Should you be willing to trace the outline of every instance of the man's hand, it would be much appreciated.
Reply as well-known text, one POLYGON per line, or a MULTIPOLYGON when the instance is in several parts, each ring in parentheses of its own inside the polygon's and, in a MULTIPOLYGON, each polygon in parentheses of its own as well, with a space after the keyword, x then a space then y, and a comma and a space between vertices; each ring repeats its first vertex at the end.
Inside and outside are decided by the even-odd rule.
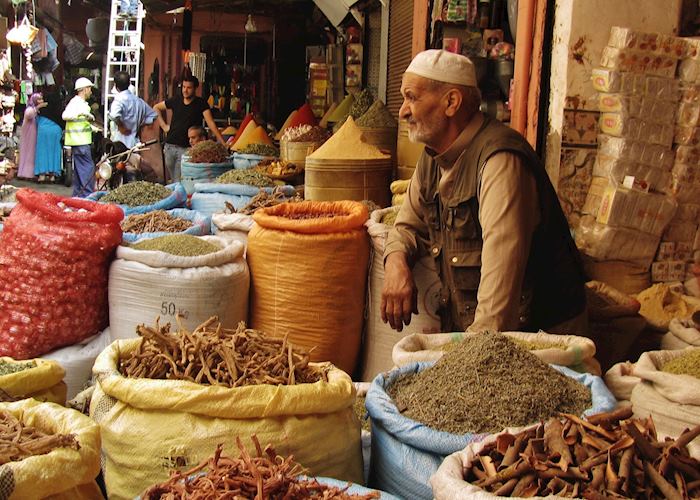
POLYGON ((127 136, 131 134, 131 130, 123 125, 119 124, 121 125, 117 125, 117 127, 120 133, 123 135, 127 136))
POLYGON ((406 326, 410 324, 412 314, 417 314, 417 292, 410 267, 407 262, 406 255, 401 252, 393 252, 387 258, 385 264, 385 277, 381 300, 381 316, 384 323, 388 321, 392 328, 399 332, 406 326))
POLYGON ((164 124, 161 124, 161 128, 165 134, 168 134, 170 130, 170 125, 166 123, 162 123, 164 124))

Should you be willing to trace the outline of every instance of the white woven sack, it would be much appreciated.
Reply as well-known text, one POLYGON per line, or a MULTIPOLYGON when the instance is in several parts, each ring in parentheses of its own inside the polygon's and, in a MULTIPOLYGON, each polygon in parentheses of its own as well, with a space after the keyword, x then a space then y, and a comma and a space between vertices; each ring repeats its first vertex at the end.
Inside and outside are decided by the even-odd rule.
MULTIPOLYGON (((516 432, 523 429, 507 429, 500 433, 488 436, 482 441, 471 444, 461 451, 452 454, 445 458, 436 473, 431 476, 430 482, 435 500, 489 500, 503 497, 492 494, 464 480, 463 475, 465 470, 470 466, 481 451, 488 445, 494 443, 501 434, 516 432)), ((564 498, 552 495, 545 497, 530 497, 537 499, 546 498, 550 500, 564 498)), ((523 497, 507 497, 513 499, 520 499, 523 497)))
POLYGON ((383 256, 386 240, 390 227, 380 222, 384 214, 398 210, 397 206, 372 212, 370 219, 365 224, 372 241, 373 252, 369 280, 369 305, 363 349, 363 365, 362 380, 371 381, 378 373, 391 369, 393 365, 391 355, 394 344, 409 333, 428 333, 440 331, 440 320, 437 314, 440 284, 432 257, 425 257, 417 262, 413 269, 413 275, 418 291, 418 315, 413 315, 410 324, 400 332, 393 330, 390 325, 382 322, 381 315, 381 296, 384 280, 384 261, 383 256))
MULTIPOLYGON (((689 350, 696 350, 700 348, 689 348, 684 350, 666 351, 653 351, 643 353, 636 365, 633 373, 642 380, 632 391, 631 400, 635 416, 642 418, 652 415, 660 439, 667 437, 677 438, 683 430, 700 425, 700 379, 687 375, 678 375, 661 371, 661 367, 667 362, 684 354, 689 350)), ((696 458, 700 459, 700 440, 695 439, 688 447, 691 454, 696 458)))
MULTIPOLYGON (((563 343, 567 345, 567 349, 555 348, 531 351, 544 362, 568 367, 580 371, 584 371, 597 375, 601 375, 601 369, 594 356, 596 351, 594 342, 590 339, 578 336, 549 334, 544 332, 533 333, 525 332, 503 332, 506 336, 532 342, 552 342, 563 343)), ((415 362, 430 362, 439 360, 445 352, 440 348, 447 344, 463 340, 467 336, 474 334, 470 332, 456 332, 451 333, 427 335, 421 334, 412 334, 401 339, 393 348, 392 357, 394 363, 400 367, 415 362)))
POLYGON ((92 368, 95 360, 100 353, 111 343, 109 327, 100 333, 73 345, 61 348, 41 356, 42 359, 47 359, 56 361, 64 368, 65 372, 64 381, 67 387, 67 400, 73 399, 85 386, 90 381, 92 374, 92 368))
POLYGON ((109 286, 110 327, 112 340, 136 337, 136 327, 140 324, 152 325, 158 316, 162 325, 167 322, 175 324, 177 315, 181 314, 183 326, 192 329, 212 316, 218 316, 224 328, 235 328, 239 322, 247 319, 249 288, 250 277, 247 264, 243 258, 243 245, 239 242, 228 242, 216 236, 201 237, 220 246, 222 250, 209 254, 190 257, 181 257, 158 251, 143 251, 121 246, 117 250, 117 257, 110 267, 109 286))
POLYGON ((212 227, 214 234, 228 241, 238 241, 247 246, 248 234, 252 228, 254 223, 252 216, 248 215, 235 213, 233 214, 216 213, 212 215, 212 227))
POLYGON ((630 362, 622 362, 614 365, 607 371, 604 378, 606 385, 620 403, 629 403, 633 389, 642 380, 634 374, 634 364, 630 362))
POLYGON ((669 332, 662 338, 661 347, 664 350, 672 350, 683 349, 689 347, 700 347, 700 331, 694 325, 694 321, 675 318, 669 322, 669 332))

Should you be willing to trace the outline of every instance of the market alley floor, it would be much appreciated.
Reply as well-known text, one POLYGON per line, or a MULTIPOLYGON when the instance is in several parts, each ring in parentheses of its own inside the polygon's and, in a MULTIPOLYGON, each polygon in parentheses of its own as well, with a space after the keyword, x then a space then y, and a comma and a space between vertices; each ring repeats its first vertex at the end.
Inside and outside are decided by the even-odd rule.
POLYGON ((72 196, 72 187, 65 187, 62 183, 50 184, 39 184, 38 182, 26 180, 22 180, 15 178, 7 184, 19 187, 24 187, 43 192, 51 192, 61 196, 72 196))

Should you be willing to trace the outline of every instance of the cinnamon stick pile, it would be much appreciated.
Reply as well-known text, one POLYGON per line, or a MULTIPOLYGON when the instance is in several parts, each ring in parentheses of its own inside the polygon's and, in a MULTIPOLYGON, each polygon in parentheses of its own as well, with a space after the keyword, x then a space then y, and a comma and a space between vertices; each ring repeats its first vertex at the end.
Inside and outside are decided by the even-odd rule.
POLYGON ((628 407, 592 416, 585 420, 569 414, 562 414, 563 419, 553 418, 533 429, 513 435, 505 433, 480 453, 465 474, 465 480, 496 495, 522 497, 554 495, 564 497, 592 499, 621 498, 635 498, 680 500, 700 496, 700 461, 689 456, 687 445, 700 435, 700 426, 685 431, 675 440, 658 441, 653 419, 632 419, 632 409, 628 407))
POLYGON ((143 339, 138 350, 120 361, 120 372, 128 377, 139 378, 185 380, 201 384, 234 387, 265 384, 280 385, 289 385, 327 381, 326 369, 309 365, 309 353, 294 347, 284 338, 271 338, 256 330, 247 328, 242 321, 236 330, 222 328, 216 317, 212 317, 190 332, 178 322, 178 332, 171 332, 169 323, 161 327, 157 320, 155 327, 139 326, 136 331, 143 339))
POLYGON ((126 233, 137 233, 170 232, 175 233, 182 232, 192 227, 193 223, 186 219, 173 216, 162 210, 156 210, 143 214, 138 214, 130 215, 121 222, 122 231, 126 233))
POLYGON ((348 494, 347 490, 320 484, 314 479, 300 477, 305 471, 299 464, 294 463, 292 456, 286 457, 278 456, 270 445, 262 449, 256 436, 252 435, 252 439, 256 450, 256 456, 249 455, 238 436, 236 439, 240 454, 237 458, 222 456, 222 445, 218 445, 214 455, 191 470, 173 473, 168 481, 151 487, 141 496, 145 500, 176 499, 195 498, 202 500, 225 498, 268 499, 356 500, 367 500, 379 498, 379 493, 375 492, 365 495, 348 494))
POLYGON ((10 412, 0 409, 0 465, 23 460, 31 456, 47 454, 57 448, 67 447, 78 450, 79 444, 74 435, 48 434, 34 427, 26 426, 10 412))

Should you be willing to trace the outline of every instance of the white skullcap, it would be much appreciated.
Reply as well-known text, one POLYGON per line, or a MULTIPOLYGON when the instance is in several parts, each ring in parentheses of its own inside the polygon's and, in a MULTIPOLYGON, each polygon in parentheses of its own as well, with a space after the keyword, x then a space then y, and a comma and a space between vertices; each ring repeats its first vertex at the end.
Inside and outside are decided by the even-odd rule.
POLYGON ((473 87, 477 87, 477 82, 473 63, 467 57, 444 50, 431 49, 418 53, 411 62, 406 70, 407 73, 412 73, 422 77, 441 82, 473 87))

